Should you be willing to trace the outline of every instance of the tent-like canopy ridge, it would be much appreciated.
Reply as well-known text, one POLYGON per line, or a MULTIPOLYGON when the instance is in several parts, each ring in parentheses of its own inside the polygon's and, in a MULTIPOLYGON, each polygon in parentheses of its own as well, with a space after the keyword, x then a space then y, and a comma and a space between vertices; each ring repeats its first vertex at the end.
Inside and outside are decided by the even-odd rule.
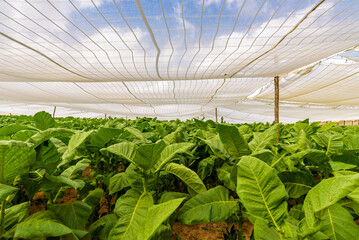
POLYGON ((150 0, 3 0, 0 5, 0 114, 33 114, 41 109, 51 112, 56 105, 56 116, 102 117, 107 116, 132 118, 139 116, 156 117, 163 119, 202 117, 214 119, 216 107, 219 116, 230 122, 260 122, 273 121, 274 76, 280 76, 280 121, 293 122, 308 117, 311 121, 353 119, 359 119, 358 75, 359 71, 359 1, 313 0, 199 0, 195 1, 181 0, 170 1, 150 0))

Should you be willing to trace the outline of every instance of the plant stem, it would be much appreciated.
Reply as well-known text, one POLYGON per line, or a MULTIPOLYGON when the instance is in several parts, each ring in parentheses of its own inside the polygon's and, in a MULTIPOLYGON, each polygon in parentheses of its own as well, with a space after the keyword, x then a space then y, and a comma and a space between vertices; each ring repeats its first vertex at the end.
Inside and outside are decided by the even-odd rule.
POLYGON ((1 210, 1 214, 0 219, 1 217, 0 230, 0 238, 1 240, 2 236, 5 232, 5 224, 4 226, 5 218, 5 208, 6 200, 4 200, 3 202, 2 200, 1 210))

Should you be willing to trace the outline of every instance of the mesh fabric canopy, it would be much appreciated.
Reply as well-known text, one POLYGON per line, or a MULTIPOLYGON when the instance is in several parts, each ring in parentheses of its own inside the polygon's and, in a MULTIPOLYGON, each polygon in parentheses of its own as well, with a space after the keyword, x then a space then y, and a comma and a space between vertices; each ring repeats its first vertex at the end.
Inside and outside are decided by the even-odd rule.
POLYGON ((359 55, 356 47, 359 43, 359 1, 267 0, 173 0, 116 0, 0 0, 0 114, 32 114, 40 110, 52 111, 57 105, 56 116, 104 117, 105 112, 108 116, 132 118, 138 116, 158 117, 164 119, 201 117, 214 118, 214 108, 218 108, 218 115, 231 122, 273 121, 273 76, 280 76, 280 121, 291 122, 308 117, 313 120, 359 119, 357 94, 359 87, 358 77, 359 55))

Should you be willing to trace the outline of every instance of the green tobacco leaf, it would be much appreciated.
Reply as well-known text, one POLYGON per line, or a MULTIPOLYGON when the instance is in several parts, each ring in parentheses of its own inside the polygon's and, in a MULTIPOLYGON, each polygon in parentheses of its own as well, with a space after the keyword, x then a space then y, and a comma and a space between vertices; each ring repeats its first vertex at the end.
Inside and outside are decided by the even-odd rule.
POLYGON ((299 204, 294 206, 290 209, 289 213, 289 217, 290 216, 295 219, 298 220, 302 220, 304 217, 304 212, 302 208, 304 206, 301 204, 299 204))
POLYGON ((133 127, 126 127, 125 130, 132 134, 134 137, 139 139, 143 142, 145 143, 149 143, 150 142, 140 130, 133 127))
MULTIPOLYGON (((28 214, 29 210, 28 210, 30 206, 30 202, 23 202, 25 203, 18 204, 5 209, 5 214, 4 223, 5 229, 9 229, 10 228, 14 225, 23 220, 28 214)), ((0 219, 1 221, 1 216, 0 219)))
POLYGON ((18 175, 28 172, 30 168, 35 162, 36 153, 32 147, 32 144, 25 142, 17 141, 9 140, 11 141, 0 140, 0 182, 9 184, 13 182, 14 178, 18 175))
POLYGON ((89 194, 81 201, 89 205, 93 210, 97 207, 96 206, 100 204, 100 201, 103 195, 103 190, 99 188, 97 188, 89 192, 89 194))
POLYGON ((308 193, 308 191, 315 185, 313 176, 309 174, 306 172, 297 171, 295 172, 286 171, 278 173, 278 176, 284 184, 285 187, 290 198, 298 198, 308 193))
POLYGON ((138 234, 143 230, 143 223, 145 222, 147 214, 149 207, 153 206, 153 200, 150 194, 145 192, 141 194, 133 190, 129 190, 117 200, 114 212, 119 218, 116 224, 110 232, 108 239, 114 239, 118 240, 123 239, 137 239, 138 234))
POLYGON ((343 142, 343 135, 341 134, 333 134, 326 132, 319 132, 315 134, 317 135, 312 135, 313 140, 319 145, 326 148, 327 149, 326 154, 335 153, 336 153, 343 148, 344 143, 343 142))
POLYGON ((34 239, 38 239, 37 238, 41 239, 49 237, 56 237, 65 235, 72 234, 72 230, 61 223, 57 220, 55 214, 51 211, 40 211, 27 218, 26 220, 18 224, 16 227, 14 238, 34 239))
POLYGON ((52 138, 67 136, 71 136, 75 131, 70 129, 58 128, 52 128, 39 132, 31 137, 26 141, 33 144, 33 148, 35 148, 41 144, 42 143, 52 138))
POLYGON ((267 149, 264 149, 260 150, 252 154, 251 155, 251 156, 259 159, 263 161, 269 165, 272 163, 274 156, 273 152, 267 149))
POLYGON ((11 125, 7 125, 0 128, 0 137, 3 136, 9 136, 22 130, 31 129, 33 129, 34 128, 29 126, 17 124, 9 124, 11 125))
POLYGON ((329 207, 337 202, 341 199, 345 197, 359 187, 359 174, 354 174, 356 175, 337 176, 329 179, 325 179, 318 184, 309 191, 304 201, 303 208, 306 218, 307 225, 310 227, 314 226, 316 217, 315 216, 316 213, 325 209, 329 207))
POLYGON ((356 188, 356 189, 352 191, 352 192, 348 194, 348 197, 358 204, 359 204, 359 188, 356 188))
POLYGON ((137 167, 139 168, 139 166, 136 161, 135 158, 137 151, 138 147, 136 144, 127 142, 120 142, 122 143, 115 144, 108 147, 100 150, 101 153, 109 152, 113 154, 117 155, 127 160, 132 163, 137 167))
POLYGON ((44 111, 40 111, 42 112, 37 112, 33 117, 33 119, 37 127, 41 130, 46 130, 46 129, 54 127, 55 123, 54 119, 52 118, 51 114, 48 113, 44 111))
POLYGON ((213 222, 218 222, 223 221, 227 219, 236 212, 238 211, 238 202, 232 198, 229 197, 229 193, 227 189, 222 186, 218 186, 208 190, 199 194, 187 201, 181 209, 178 214, 178 219, 181 223, 186 224, 195 224, 213 222))
POLYGON ((97 130, 92 136, 90 141, 92 145, 97 147, 100 148, 104 147, 111 139, 123 133, 123 131, 122 129, 110 128, 101 127, 97 129, 97 130))
POLYGON ((216 136, 208 139, 200 139, 203 141, 208 145, 214 154, 220 158, 225 159, 228 154, 227 153, 225 149, 224 145, 221 140, 219 136, 217 134, 216 136))
POLYGON ((160 200, 159 199, 158 203, 162 203, 172 200, 182 198, 186 198, 184 199, 189 200, 191 198, 189 194, 185 193, 177 192, 165 192, 163 193, 162 194, 160 200))
POLYGON ((4 201, 7 197, 8 196, 18 190, 19 189, 8 185, 2 184, 0 182, 0 202, 4 201))
POLYGON ((167 164, 176 154, 185 153, 195 146, 195 144, 191 143, 175 143, 170 145, 169 145, 164 148, 160 155, 160 159, 154 165, 155 170, 156 168, 156 172, 163 168, 163 166, 167 164))
POLYGON ((42 185, 41 188, 44 192, 46 192, 54 190, 60 190, 58 189, 62 186, 70 186, 76 189, 81 189, 85 186, 85 182, 83 180, 79 179, 70 179, 64 176, 54 176, 47 174, 46 174, 42 185))
POLYGON ((233 166, 231 166, 226 163, 224 163, 221 167, 216 169, 218 178, 224 185, 233 191, 236 191, 236 187, 235 183, 231 180, 231 174, 233 166))
POLYGON ((108 187, 109 191, 110 196, 111 195, 117 192, 122 190, 124 188, 129 186, 129 184, 126 178, 126 174, 125 172, 121 172, 116 174, 110 178, 110 183, 108 187))
POLYGON ((38 131, 34 130, 21 130, 17 132, 12 136, 13 141, 14 140, 23 141, 25 141, 29 138, 38 133, 38 131))
POLYGON ((352 134, 348 134, 343 140, 344 144, 344 149, 347 151, 351 151, 358 152, 359 150, 359 136, 357 135, 352 134))
POLYGON ((273 125, 273 126, 264 131, 265 132, 255 134, 253 139, 252 140, 248 145, 253 154, 260 150, 265 149, 272 145, 276 142, 278 129, 279 129, 279 125, 273 125))
POLYGON ((92 133, 94 131, 89 131, 87 132, 79 132, 73 135, 70 140, 67 149, 62 156, 62 161, 59 165, 58 167, 62 166, 72 161, 74 158, 77 152, 77 150, 86 140, 92 133))
POLYGON ((317 224, 319 226, 319 230, 329 237, 329 239, 334 240, 340 240, 357 239, 359 235, 359 228, 354 222, 353 217, 349 214, 350 213, 338 204, 335 204, 322 211, 322 216, 317 224))
POLYGON ((343 153, 345 154, 335 155, 331 156, 332 161, 337 162, 345 163, 346 164, 355 165, 359 167, 359 157, 352 153, 343 153))
POLYGON ((269 227, 267 222, 261 219, 257 219, 254 224, 254 237, 255 239, 266 240, 281 240, 283 239, 277 230, 273 227, 269 227))
POLYGON ((197 172, 199 176, 202 180, 208 176, 211 175, 213 169, 215 164, 215 159, 214 161, 213 157, 209 157, 200 161, 198 165, 197 172))
POLYGON ((85 226, 89 216, 91 215, 92 211, 92 207, 84 202, 80 201, 76 201, 70 204, 61 204, 63 205, 56 204, 50 205, 49 204, 48 209, 53 211, 56 215, 58 219, 68 227, 72 229, 77 229, 82 230, 85 226))
POLYGON ((165 149, 166 145, 163 141, 160 141, 153 144, 144 144, 140 146, 137 150, 134 161, 135 161, 138 166, 143 169, 147 170, 155 166, 159 159, 161 155, 161 152, 165 149))
POLYGON ((307 165, 312 165, 319 166, 320 168, 329 172, 331 172, 331 168, 329 164, 330 158, 326 155, 324 151, 315 149, 308 149, 297 153, 290 156, 291 161, 298 162, 303 161, 307 165))
POLYGON ((137 238, 137 239, 142 240, 146 240, 150 239, 165 220, 167 220, 178 207, 183 202, 184 198, 180 198, 182 199, 177 199, 171 200, 161 204, 155 205, 150 207, 147 214, 144 225, 144 230, 139 232, 137 238))
POLYGON ((76 163, 76 165, 71 166, 64 170, 60 175, 70 179, 74 179, 78 177, 81 177, 83 170, 84 170, 90 165, 91 161, 88 159, 84 159, 76 163))
POLYGON ((249 150, 247 142, 244 138, 240 133, 238 129, 234 126, 226 125, 222 124, 218 124, 217 127, 220 139, 222 142, 227 153, 232 156, 238 158, 249 153, 249 150))
POLYGON ((288 216, 287 205, 286 201, 288 197, 287 193, 283 184, 275 173, 275 170, 262 161, 254 157, 244 156, 238 164, 237 185, 237 192, 242 202, 249 214, 257 218, 265 219, 279 231, 280 227, 284 220, 288 216))
POLYGON ((165 171, 174 175, 181 179, 183 182, 197 194, 203 192, 207 190, 204 184, 197 174, 195 172, 183 165, 178 164, 174 163, 169 163, 166 168, 165 171))
POLYGON ((115 225, 118 219, 118 217, 114 214, 109 214, 102 217, 96 221, 92 224, 91 225, 88 230, 91 234, 92 237, 98 237, 102 240, 107 240, 108 238, 108 236, 111 230, 115 225))

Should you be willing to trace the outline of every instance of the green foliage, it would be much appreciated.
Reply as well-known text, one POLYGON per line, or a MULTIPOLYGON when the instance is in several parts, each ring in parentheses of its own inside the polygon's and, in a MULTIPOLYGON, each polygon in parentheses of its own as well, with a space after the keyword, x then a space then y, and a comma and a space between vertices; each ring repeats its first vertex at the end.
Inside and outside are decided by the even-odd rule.
POLYGON ((189 224, 224 221, 230 226, 237 226, 225 230, 225 239, 241 238, 241 225, 248 220, 255 226, 251 239, 293 239, 300 240, 323 239, 356 239, 359 234, 355 221, 359 219, 359 126, 338 126, 332 123, 321 126, 316 123, 309 124, 309 119, 293 124, 217 124, 212 121, 195 120, 181 121, 160 121, 156 119, 140 118, 133 120, 116 119, 52 118, 49 113, 41 112, 33 116, 0 116, 0 238, 11 239, 152 239, 170 239, 173 222, 189 224), (43 205, 43 210, 33 213, 30 207, 37 204, 43 205), (74 193, 73 200, 65 204, 68 192, 74 193))

